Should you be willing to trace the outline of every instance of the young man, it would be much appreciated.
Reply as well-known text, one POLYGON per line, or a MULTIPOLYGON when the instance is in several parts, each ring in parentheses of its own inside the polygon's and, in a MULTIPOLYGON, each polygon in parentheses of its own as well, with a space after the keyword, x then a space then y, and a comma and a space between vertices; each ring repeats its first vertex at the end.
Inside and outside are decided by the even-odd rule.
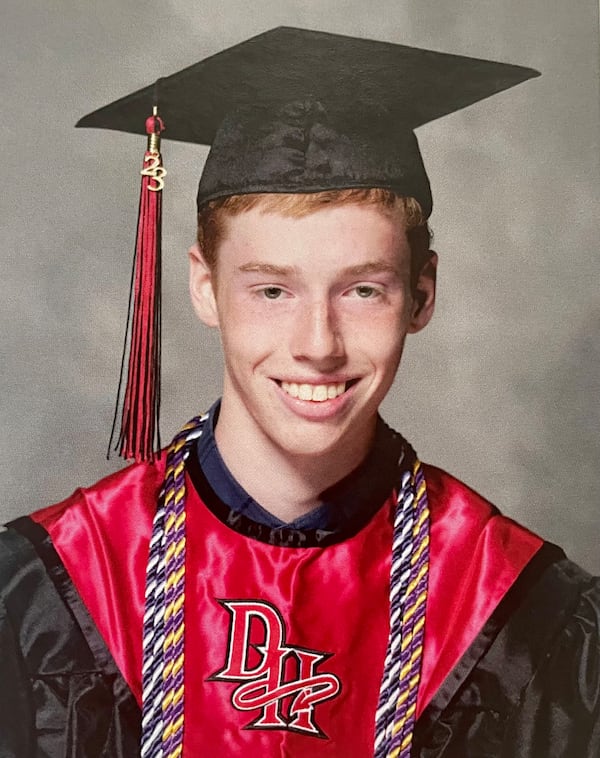
MULTIPOLYGON (((436 256, 429 248, 430 191, 412 128, 532 76, 525 69, 294 29, 278 28, 160 83, 158 100, 164 117, 184 97, 201 105, 202 118, 188 105, 189 130, 173 136, 213 144, 200 184, 198 242, 190 251, 190 292, 201 321, 220 330, 225 360, 222 398, 206 415, 191 421, 156 462, 136 465, 31 517, 15 521, 2 537, 2 701, 0 740, 3 756, 152 756, 201 755, 302 756, 591 756, 600 748, 599 586, 553 547, 509 520, 455 478, 418 460, 410 445, 382 421, 377 412, 397 372, 406 336, 424 329, 434 312, 436 256), (335 58, 335 75, 317 76, 335 58)), ((126 129, 147 95, 142 91, 88 117, 86 124, 126 129)), ((152 180, 161 179, 157 149, 151 152, 152 180)))

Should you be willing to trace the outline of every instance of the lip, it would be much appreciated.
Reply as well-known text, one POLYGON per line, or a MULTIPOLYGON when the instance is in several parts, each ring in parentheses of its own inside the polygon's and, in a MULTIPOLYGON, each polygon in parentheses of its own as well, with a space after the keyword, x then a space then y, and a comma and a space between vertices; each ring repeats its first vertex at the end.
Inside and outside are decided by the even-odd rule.
POLYGON ((330 376, 317 381, 313 376, 311 380, 301 379, 287 379, 283 380, 271 379, 276 391, 286 407, 296 415, 308 420, 321 421, 330 419, 345 412, 346 408, 351 402, 357 386, 360 380, 355 377, 351 378, 335 377, 330 376), (309 400, 303 400, 293 397, 283 390, 281 386, 281 381, 309 384, 312 386, 351 382, 344 393, 335 398, 317 402, 309 400))
POLYGON ((312 386, 345 383, 355 383, 358 381, 358 377, 354 376, 338 375, 331 375, 316 377, 314 375, 309 378, 303 377, 291 377, 287 376, 283 377, 270 377, 279 385, 283 382, 301 384, 308 384, 312 386))

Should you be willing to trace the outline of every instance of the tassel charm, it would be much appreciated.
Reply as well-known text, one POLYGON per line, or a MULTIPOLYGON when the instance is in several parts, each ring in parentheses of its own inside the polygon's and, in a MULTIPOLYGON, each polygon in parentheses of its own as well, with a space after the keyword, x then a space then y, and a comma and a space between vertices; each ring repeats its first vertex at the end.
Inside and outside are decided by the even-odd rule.
POLYGON ((109 453, 113 440, 122 397, 121 428, 115 447, 123 458, 139 461, 154 461, 160 448, 159 420, 160 398, 161 269, 161 243, 162 193, 166 171, 163 166, 160 151, 160 136, 165 127, 155 106, 152 115, 146 121, 148 143, 143 162, 137 232, 128 311, 128 315, 117 401, 109 446, 109 453), (127 379, 122 393, 126 364, 127 379))

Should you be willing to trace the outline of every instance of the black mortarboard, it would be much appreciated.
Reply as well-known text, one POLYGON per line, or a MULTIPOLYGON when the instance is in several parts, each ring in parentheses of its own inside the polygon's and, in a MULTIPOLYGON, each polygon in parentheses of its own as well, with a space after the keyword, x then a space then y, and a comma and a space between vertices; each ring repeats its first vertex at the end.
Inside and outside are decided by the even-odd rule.
POLYGON ((136 253, 125 354, 130 349, 119 446, 123 456, 152 460, 158 429, 160 334, 160 198, 164 175, 159 150, 161 131, 170 139, 212 146, 199 184, 198 207, 212 199, 236 194, 259 193, 305 193, 336 189, 381 187, 416 199, 427 217, 433 207, 429 183, 414 132, 415 127, 456 111, 537 75, 533 69, 383 42, 281 26, 240 43, 83 117, 76 126, 103 128, 150 135, 144 163, 136 253))
POLYGON ((432 211, 429 185, 413 130, 423 124, 463 108, 539 74, 533 69, 383 42, 281 26, 240 43, 187 68, 123 98, 82 118, 77 126, 105 128, 144 134, 144 124, 156 97, 168 139, 212 145, 199 186, 198 203, 226 195, 255 192, 306 192, 353 187, 383 187, 417 198, 427 216, 432 211))

